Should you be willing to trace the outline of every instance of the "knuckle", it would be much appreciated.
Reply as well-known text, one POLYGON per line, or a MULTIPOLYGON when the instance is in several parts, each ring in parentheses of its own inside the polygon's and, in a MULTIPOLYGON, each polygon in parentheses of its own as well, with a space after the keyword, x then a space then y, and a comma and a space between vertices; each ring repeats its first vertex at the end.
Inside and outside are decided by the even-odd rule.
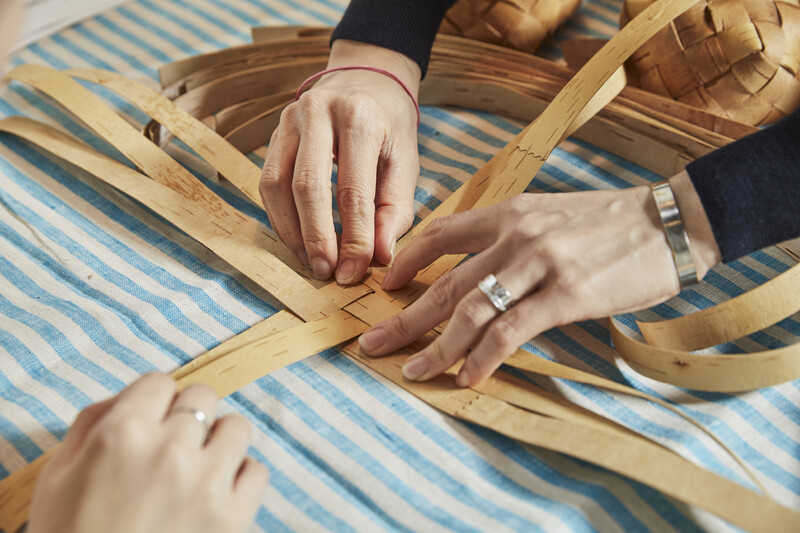
POLYGON ((574 302, 579 301, 585 301, 592 297, 592 285, 582 273, 572 268, 564 268, 559 270, 554 282, 555 287, 558 292, 563 295, 569 300, 574 302))
POLYGON ((367 261, 371 259, 374 251, 374 245, 370 240, 354 235, 350 235, 342 239, 339 255, 342 260, 347 259, 355 259, 358 261, 367 261))
POLYGON ((279 189, 281 181, 282 169, 280 162, 269 156, 265 161, 259 183, 259 186, 262 193, 274 193, 279 189))
MULTIPOLYGON (((296 118, 298 103, 294 102, 289 105, 285 107, 282 111, 280 115, 280 123, 285 123, 294 121, 296 118)), ((274 132, 277 133, 278 129, 274 132)))
POLYGON ((526 195, 518 195, 513 197, 507 201, 507 207, 510 213, 519 217, 524 217, 528 215, 530 211, 530 207, 527 203, 526 195))
POLYGON ((563 257, 566 251, 565 242, 557 232, 548 232, 539 237, 539 243, 542 248, 547 251, 552 257, 556 258, 563 257))
POLYGON ((484 323, 480 317, 486 313, 486 302, 479 302, 472 298, 465 298, 457 305, 454 315, 454 319, 464 326, 472 330, 482 327, 484 323))
POLYGON ((403 312, 394 316, 390 323, 392 328, 397 334, 398 338, 405 339, 411 338, 415 332, 415 328, 412 320, 411 320, 406 312, 403 312))
POLYGON ((173 378, 163 373, 154 372, 147 374, 141 378, 141 381, 155 388, 160 392, 165 392, 171 389, 174 390, 176 385, 173 378))
POLYGON ((347 136, 362 137, 366 137, 371 133, 378 130, 384 126, 384 117, 380 107, 370 94, 360 94, 357 97, 344 99, 338 111, 342 114, 337 113, 337 116, 341 116, 343 120, 342 127, 347 136))
POLYGON ((292 189, 295 196, 305 200, 313 200, 321 197, 322 193, 321 184, 316 172, 308 168, 299 167, 296 171, 292 185, 292 189))
POLYGON ((216 402, 217 397, 213 388, 206 384, 200 383, 194 383, 185 388, 181 394, 185 394, 189 392, 196 397, 196 401, 207 403, 212 402, 216 402))
POLYGON ((555 271, 559 272, 563 270, 565 264, 569 262, 570 258, 566 252, 566 248, 562 239, 556 232, 547 232, 537 237, 534 242, 531 248, 531 252, 537 257, 543 260, 555 271))
POLYGON ((299 113, 304 121, 312 121, 320 116, 320 112, 328 106, 329 99, 324 91, 316 90, 312 89, 303 93, 295 104, 296 109, 295 113, 299 113))
POLYGON ((516 339, 519 332, 518 325, 511 320, 496 320, 490 327, 487 332, 488 337, 490 342, 505 356, 512 351, 516 349, 517 345, 516 339))
POLYGON ((424 238, 428 240, 438 240, 446 235, 448 229, 452 222, 452 218, 450 215, 445 217, 440 217, 433 220, 423 231, 420 235, 420 238, 424 238))
POLYGON ((122 451, 134 448, 144 432, 144 425, 138 417, 131 415, 111 418, 109 417, 99 423, 97 432, 95 433, 94 444, 98 452, 118 451, 122 451))
POLYGON ((365 215, 373 206, 373 201, 364 188, 351 185, 349 186, 339 186, 337 190, 337 202, 341 212, 357 220, 363 220, 365 215))
POLYGON ((324 253, 327 247, 327 239, 326 239, 320 235, 312 234, 307 234, 303 236, 303 243, 307 253, 311 256, 316 256, 324 253))
POLYGON ((448 356, 442 347, 440 338, 434 339, 434 344, 427 350, 429 361, 433 362, 435 366, 445 368, 449 367, 456 362, 453 358, 448 356))
POLYGON ((299 231, 292 226, 286 225, 282 225, 278 228, 278 232, 281 238, 286 244, 293 245, 297 243, 302 243, 302 236, 299 231))
POLYGON ((539 233, 538 229, 538 225, 535 221, 531 220, 527 217, 523 217, 509 228, 506 234, 506 239, 514 245, 519 245, 537 237, 539 233))
POLYGON ((431 286, 426 295, 432 305, 441 308, 449 308, 453 305, 455 297, 455 279, 452 273, 447 273, 441 277, 431 286))

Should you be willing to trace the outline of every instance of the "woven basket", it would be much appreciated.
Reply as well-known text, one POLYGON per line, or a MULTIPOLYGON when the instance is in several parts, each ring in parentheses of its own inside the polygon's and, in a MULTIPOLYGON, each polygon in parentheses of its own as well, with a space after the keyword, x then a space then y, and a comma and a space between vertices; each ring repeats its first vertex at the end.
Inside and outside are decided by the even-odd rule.
MULTIPOLYGON (((744 123, 755 125, 767 124, 784 116, 800 105, 800 3, 796 0, 708 0, 699 3, 646 43, 629 61, 628 66, 633 75, 630 82, 642 88, 744 123)), ((626 0, 621 15, 621 26, 649 5, 654 0, 626 0)))
POLYGON ((531 53, 535 52, 544 39, 553 33, 580 5, 580 0, 459 0, 448 12, 440 28, 442 33, 460 36, 517 49, 531 53))

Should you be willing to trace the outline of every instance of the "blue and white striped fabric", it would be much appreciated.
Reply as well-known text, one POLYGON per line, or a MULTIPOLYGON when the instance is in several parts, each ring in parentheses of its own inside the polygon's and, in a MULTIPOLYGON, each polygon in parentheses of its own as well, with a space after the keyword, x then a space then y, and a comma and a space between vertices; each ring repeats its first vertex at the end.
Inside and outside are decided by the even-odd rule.
MULTIPOLYGON (((0 135, 0 479, 56 444, 81 408, 117 392, 145 371, 170 371, 276 311, 275 302, 218 258, 137 203, 7 135, 0 135)), ((256 427, 251 452, 271 469, 271 481, 253 529, 275 531, 394 531, 669 531, 728 530, 733 528, 707 513, 691 509, 644 486, 584 462, 527 446, 446 417, 333 349, 265 377, 223 401, 223 412, 243 412, 256 427)), ((247 42, 251 25, 336 24, 347 0, 135 0, 23 49, 11 62, 112 69, 156 87, 156 68, 164 62, 247 42)), ((608 377, 669 400, 717 434, 752 467, 773 496, 785 505, 800 508, 800 384, 795 383, 735 396, 684 391, 643 378, 616 360, 604 324, 592 321, 548 331, 525 347, 530 351, 608 377)), ((425 107, 419 135, 422 171, 416 195, 418 215, 423 218, 521 129, 518 123, 484 113, 425 107)), ((654 405, 581 385, 541 380, 542 387, 560 390, 577 402, 653 438, 711 470, 747 484, 740 470, 710 439, 678 417, 654 405)), ((559 148, 530 186, 544 192, 618 188, 647 183, 658 178, 632 164, 576 140, 559 148)), ((701 289, 645 312, 650 318, 675 316, 737 295, 790 267, 792 261, 775 248, 714 269, 701 289)), ((115 152, 84 129, 75 119, 29 88, 16 83, 0 90, 0 116, 23 115, 58 126, 114 157, 115 152)), ((608 36, 615 32, 620 0, 587 0, 579 13, 544 50, 552 56, 558 41, 575 36, 608 36)), ((721 350, 728 352, 759 350, 799 341, 800 325, 796 316, 721 350)), ((172 153, 228 199, 233 197, 211 181, 207 167, 177 147, 172 153)), ((101 92, 132 123, 141 126, 147 118, 123 101, 101 92)))

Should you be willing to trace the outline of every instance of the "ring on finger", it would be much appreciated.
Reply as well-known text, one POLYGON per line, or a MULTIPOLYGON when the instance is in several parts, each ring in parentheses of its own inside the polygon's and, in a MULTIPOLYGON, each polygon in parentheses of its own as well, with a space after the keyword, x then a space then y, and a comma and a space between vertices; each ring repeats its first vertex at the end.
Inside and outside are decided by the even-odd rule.
POLYGON ((203 410, 181 405, 176 405, 169 411, 169 417, 178 414, 183 414, 191 416, 196 420, 202 424, 206 433, 210 430, 210 423, 209 418, 203 410))
POLYGON ((505 312, 512 307, 516 303, 510 292, 502 286, 493 274, 490 274, 478 283, 479 289, 499 312, 505 312))

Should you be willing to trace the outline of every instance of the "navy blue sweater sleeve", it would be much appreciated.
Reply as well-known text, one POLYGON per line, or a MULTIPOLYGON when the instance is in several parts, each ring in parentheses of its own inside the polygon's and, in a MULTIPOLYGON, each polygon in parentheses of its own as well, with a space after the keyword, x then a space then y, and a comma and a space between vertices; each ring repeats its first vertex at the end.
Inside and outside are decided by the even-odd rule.
MULTIPOLYGON (((692 162, 687 169, 707 214, 724 261, 732 260, 769 245, 800 236, 800 109, 774 125, 692 162)), ((417 62, 425 73, 435 35, 446 12, 456 0, 352 0, 333 35, 332 40, 341 38, 374 44, 401 52, 417 62)))
POLYGON ((688 165, 687 169, 707 214, 724 261, 730 261, 769 245, 800 236, 800 108, 778 123, 700 158, 688 165))
POLYGON ((421 66, 423 78, 426 72, 434 39, 446 12, 457 0, 352 0, 339 24, 333 33, 332 40, 341 39, 352 40, 377 45, 400 52, 417 62, 421 66))

